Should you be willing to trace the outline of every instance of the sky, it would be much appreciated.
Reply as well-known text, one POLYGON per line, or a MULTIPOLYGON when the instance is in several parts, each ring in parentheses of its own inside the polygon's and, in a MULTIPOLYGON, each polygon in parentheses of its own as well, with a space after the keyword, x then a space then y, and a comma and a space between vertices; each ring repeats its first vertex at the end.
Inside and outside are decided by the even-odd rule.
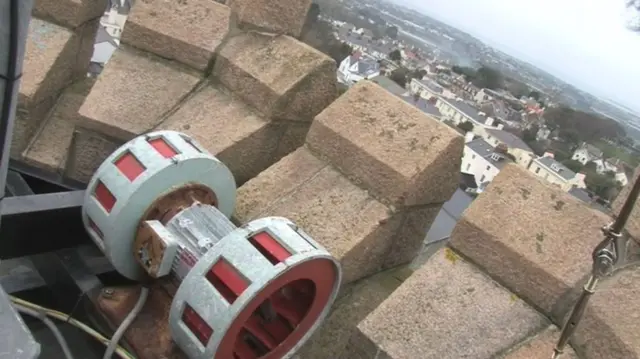
POLYGON ((625 0, 405 0, 393 0, 394 2, 417 10, 464 31, 511 55, 522 59, 572 84, 597 96, 603 96, 623 104, 640 113, 640 34, 629 31, 625 25, 625 0))

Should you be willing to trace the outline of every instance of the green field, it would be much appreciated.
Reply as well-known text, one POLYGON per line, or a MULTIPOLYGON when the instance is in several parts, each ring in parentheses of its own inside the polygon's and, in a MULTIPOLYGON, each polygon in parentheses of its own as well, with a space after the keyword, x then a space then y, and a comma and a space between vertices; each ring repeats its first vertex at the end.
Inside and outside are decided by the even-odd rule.
POLYGON ((617 158, 634 168, 640 164, 640 155, 630 153, 626 150, 610 144, 603 141, 599 141, 593 144, 603 151, 605 158, 617 158))

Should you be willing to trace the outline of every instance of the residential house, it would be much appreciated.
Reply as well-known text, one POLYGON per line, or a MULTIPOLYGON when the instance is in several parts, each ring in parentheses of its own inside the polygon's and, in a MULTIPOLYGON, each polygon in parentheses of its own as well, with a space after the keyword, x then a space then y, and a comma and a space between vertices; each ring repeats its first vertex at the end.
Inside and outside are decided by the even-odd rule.
POLYGON ((618 171, 618 166, 610 159, 605 159, 601 158, 591 161, 595 164, 596 168, 596 172, 599 174, 604 174, 608 172, 612 172, 617 173, 618 171))
POLYGON ((93 54, 90 61, 89 74, 91 76, 97 76, 102 70, 113 54, 119 46, 118 42, 110 35, 102 25, 99 25, 96 35, 93 54))
POLYGON ((551 134, 552 131, 547 127, 543 125, 543 126, 540 127, 536 134, 536 140, 539 141, 548 139, 551 134))
POLYGON ((133 0, 108 0, 108 5, 106 10, 100 21, 100 23, 107 33, 119 43, 120 38, 130 11, 133 4, 133 0))
POLYGON ((439 109, 445 119, 451 121, 457 125, 462 122, 471 122, 475 125, 481 126, 485 125, 492 126, 494 120, 487 118, 477 109, 463 101, 459 100, 448 100, 440 97, 436 105, 439 109))
POLYGON ((444 91, 443 87, 433 81, 413 78, 409 86, 411 93, 415 94, 419 94, 428 100, 431 97, 437 97, 441 96, 444 91))
POLYGON ((510 159, 503 154, 496 151, 496 148, 481 138, 473 138, 473 133, 468 133, 465 137, 467 142, 464 148, 461 169, 463 173, 473 174, 476 179, 480 192, 486 187, 507 163, 511 162, 510 159))
POLYGON ((485 102, 493 100, 495 97, 490 94, 488 90, 489 89, 482 89, 478 91, 477 92, 473 98, 476 103, 481 104, 485 103, 485 102))
POLYGON ((508 153, 514 156, 516 163, 524 168, 528 168, 530 164, 535 157, 534 151, 519 137, 512 133, 496 128, 489 128, 485 129, 486 136, 483 138, 493 146, 497 146, 501 145, 506 147, 508 153))
POLYGON ((389 78, 385 76, 379 75, 369 80, 376 83, 391 93, 397 96, 403 96, 408 94, 408 90, 405 89, 389 78))
POLYGON ((572 159, 578 161, 584 165, 588 163, 603 158, 603 152, 595 146, 585 143, 583 143, 579 148, 575 150, 572 159))
POLYGON ((426 114, 438 120, 441 120, 442 116, 441 112, 436 105, 437 101, 437 98, 425 99, 425 98, 413 95, 405 95, 401 97, 404 101, 413 105, 419 109, 426 114))
POLYGON ((337 76, 338 82, 342 83, 348 86, 350 86, 364 79, 370 79, 380 75, 380 64, 375 60, 365 55, 358 51, 356 51, 351 55, 346 57, 340 64, 337 71, 337 76))
POLYGON ((619 163, 620 161, 616 159, 605 159, 602 158, 592 161, 596 167, 596 172, 599 174, 604 174, 610 172, 614 173, 615 180, 621 184, 622 186, 626 186, 628 183, 628 178, 626 174, 623 166, 619 163))
POLYGON ((534 159, 529 168, 530 172, 552 184, 559 186, 563 190, 567 192, 573 188, 587 188, 584 181, 585 175, 581 173, 575 173, 559 162, 554 159, 552 154, 545 154, 544 156, 534 159))
POLYGON ((450 91, 435 81, 428 78, 421 79, 413 78, 409 86, 411 92, 415 94, 419 94, 426 99, 433 97, 442 97, 450 99, 454 99, 456 96, 450 91))

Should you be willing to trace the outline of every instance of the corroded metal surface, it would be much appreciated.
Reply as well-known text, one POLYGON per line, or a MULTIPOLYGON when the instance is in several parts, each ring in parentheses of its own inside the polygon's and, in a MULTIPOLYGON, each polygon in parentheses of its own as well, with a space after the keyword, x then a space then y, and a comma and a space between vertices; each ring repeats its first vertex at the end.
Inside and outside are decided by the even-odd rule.
MULTIPOLYGON (((151 287, 147 303, 125 334, 125 340, 133 349, 138 359, 187 359, 183 352, 175 345, 171 338, 168 319, 170 306, 172 299, 159 282, 151 287)), ((127 287, 119 287, 105 288, 102 292, 97 301, 99 309, 115 327, 120 325, 137 301, 140 291, 140 286, 129 286, 127 287)))

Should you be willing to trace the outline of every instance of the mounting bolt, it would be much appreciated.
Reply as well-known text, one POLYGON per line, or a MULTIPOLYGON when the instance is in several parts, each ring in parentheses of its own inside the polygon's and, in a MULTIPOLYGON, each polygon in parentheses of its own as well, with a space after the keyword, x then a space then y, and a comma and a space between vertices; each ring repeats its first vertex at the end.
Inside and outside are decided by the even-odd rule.
POLYGON ((102 290, 102 292, 103 296, 109 298, 113 296, 114 292, 114 290, 110 288, 106 288, 102 290))

